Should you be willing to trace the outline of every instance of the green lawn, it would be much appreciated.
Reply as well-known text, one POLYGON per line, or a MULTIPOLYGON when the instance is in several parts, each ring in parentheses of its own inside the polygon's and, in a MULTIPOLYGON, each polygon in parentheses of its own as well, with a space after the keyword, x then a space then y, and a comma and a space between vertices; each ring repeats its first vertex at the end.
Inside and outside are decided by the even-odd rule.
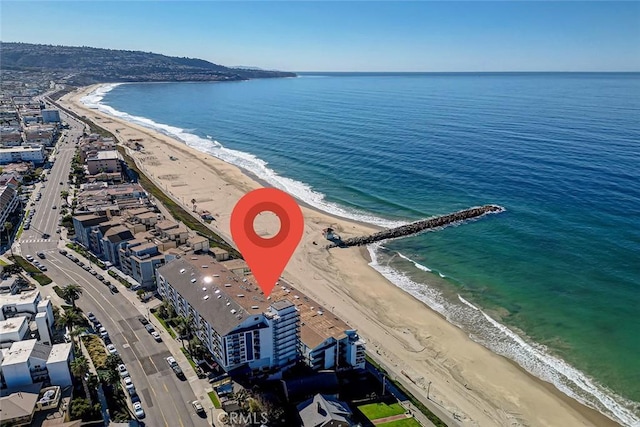
POLYGON ((386 427, 421 427, 421 424, 413 418, 405 418, 407 419, 403 419, 390 422, 387 423, 377 424, 377 426, 386 427))
POLYGON ((217 396, 215 392, 213 391, 212 391, 208 393, 208 395, 212 402, 215 408, 220 408, 221 406, 221 405, 217 396))
POLYGON ((359 406, 358 408, 368 419, 373 420, 386 417, 405 413, 405 409, 397 403, 394 403, 390 405, 383 403, 375 403, 359 406))
POLYGON ((8 258, 21 267, 25 272, 30 273, 31 277, 37 281, 40 285, 45 286, 53 282, 49 277, 44 274, 36 267, 25 259, 17 255, 8 258))

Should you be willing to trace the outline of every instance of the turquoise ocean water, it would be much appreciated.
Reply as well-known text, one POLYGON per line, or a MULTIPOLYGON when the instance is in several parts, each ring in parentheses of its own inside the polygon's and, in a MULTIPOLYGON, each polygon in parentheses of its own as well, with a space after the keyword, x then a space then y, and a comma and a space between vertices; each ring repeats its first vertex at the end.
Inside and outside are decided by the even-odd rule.
POLYGON ((178 83, 108 85, 84 100, 87 104, 177 137, 193 147, 236 164, 318 208, 347 217, 387 226, 486 203, 501 204, 507 212, 463 225, 370 247, 372 267, 467 331, 473 339, 514 360, 535 375, 555 384, 560 390, 625 424, 640 424, 640 140, 640 74, 383 74, 305 74, 297 78, 225 83, 178 83))

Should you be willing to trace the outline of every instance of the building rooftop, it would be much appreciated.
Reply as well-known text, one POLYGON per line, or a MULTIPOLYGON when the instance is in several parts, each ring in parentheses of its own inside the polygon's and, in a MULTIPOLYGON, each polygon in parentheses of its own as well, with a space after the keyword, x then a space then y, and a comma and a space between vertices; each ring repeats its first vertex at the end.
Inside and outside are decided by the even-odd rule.
POLYGON ((22 292, 18 294, 10 295, 12 294, 0 294, 0 307, 4 307, 5 305, 16 304, 26 304, 30 303, 35 304, 40 297, 40 292, 37 290, 32 290, 30 291, 22 292))
POLYGON ((0 335, 5 334, 9 334, 19 332, 22 327, 23 327, 24 323, 28 323, 29 319, 25 316, 17 316, 12 318, 5 320, 0 321, 0 335))
POLYGON ((4 355, 4 359, 2 363, 3 367, 8 365, 26 363, 34 350, 37 342, 36 338, 30 340, 26 340, 14 342, 9 349, 9 351, 4 355))
POLYGON ((20 392, 15 392, 5 397, 0 398, 0 417, 3 421, 8 423, 7 425, 11 425, 11 420, 18 419, 30 416, 34 411, 38 397, 38 393, 34 393, 19 391, 20 392))
POLYGON ((229 260, 219 262, 229 270, 244 269, 249 269, 248 264, 242 259, 233 259, 229 260))
POLYGON ((119 157, 117 150, 107 150, 103 151, 99 151, 95 153, 95 156, 91 156, 93 157, 87 159, 88 161, 93 160, 117 160, 119 157))
POLYGON ((54 344, 51 348, 47 361, 48 365, 50 363, 63 362, 68 360, 72 351, 72 343, 62 343, 60 344, 54 344))
POLYGON ((304 427, 330 426, 335 425, 352 425, 349 418, 352 414, 346 403, 337 400, 331 397, 320 394, 316 394, 313 398, 299 404, 297 408, 304 427))

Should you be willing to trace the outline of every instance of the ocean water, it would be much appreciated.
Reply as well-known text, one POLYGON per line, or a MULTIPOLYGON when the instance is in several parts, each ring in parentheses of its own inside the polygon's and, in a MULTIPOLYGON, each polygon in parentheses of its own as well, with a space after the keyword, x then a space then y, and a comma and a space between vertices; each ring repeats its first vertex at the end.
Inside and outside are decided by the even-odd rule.
POLYGON ((504 206, 508 211, 462 225, 369 247, 375 269, 467 331, 474 340, 512 359, 537 376, 551 382, 567 394, 630 426, 640 424, 640 143, 640 74, 519 73, 515 74, 324 74, 295 78, 226 83, 175 83, 108 85, 84 100, 87 104, 174 136, 194 147, 242 167, 316 207, 340 215, 387 227, 488 202, 504 206))

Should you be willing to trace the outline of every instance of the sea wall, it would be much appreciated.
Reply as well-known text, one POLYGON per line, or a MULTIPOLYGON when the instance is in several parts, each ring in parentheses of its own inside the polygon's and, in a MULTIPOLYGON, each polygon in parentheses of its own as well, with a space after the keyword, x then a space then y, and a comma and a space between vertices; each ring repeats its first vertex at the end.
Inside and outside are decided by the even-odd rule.
POLYGON ((351 238, 343 240, 333 240, 333 242, 325 247, 328 249, 338 247, 346 247, 367 245, 378 241, 403 237, 419 233, 426 230, 445 227, 453 224, 480 217, 492 213, 499 213, 505 210, 503 207, 496 205, 486 205, 479 207, 475 207, 459 211, 449 214, 422 220, 394 228, 381 231, 370 235, 351 238))

